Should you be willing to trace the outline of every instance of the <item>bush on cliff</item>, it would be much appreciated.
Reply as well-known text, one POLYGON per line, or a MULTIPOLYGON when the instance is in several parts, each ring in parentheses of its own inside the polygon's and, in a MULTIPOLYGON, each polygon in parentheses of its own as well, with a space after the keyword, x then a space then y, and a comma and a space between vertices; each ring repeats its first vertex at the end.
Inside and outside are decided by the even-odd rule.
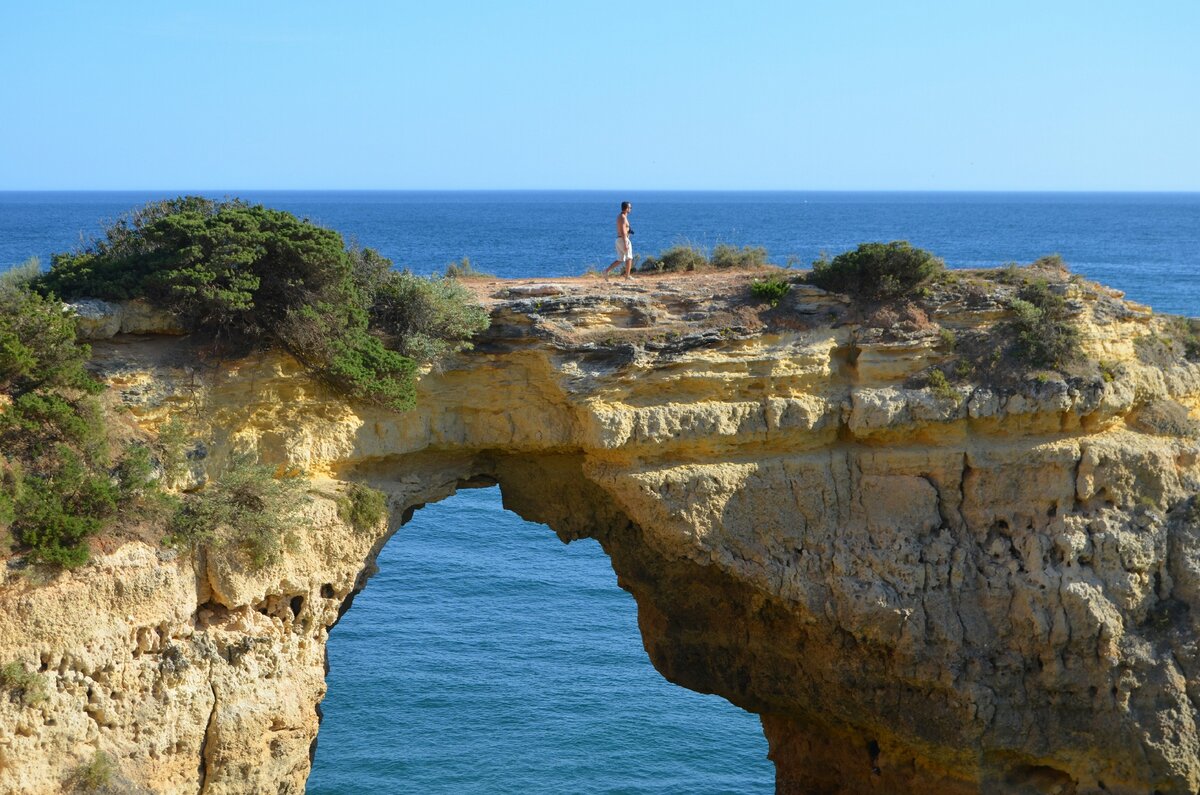
POLYGON ((85 370, 90 348, 77 342, 73 316, 63 312, 61 304, 27 289, 37 270, 22 266, 16 275, 0 276, 0 452, 0 531, 8 534, 33 562, 74 568, 88 560, 87 538, 105 528, 120 511, 151 496, 151 462, 143 448, 112 444, 105 410, 96 396, 104 388, 85 370))
POLYGON ((1058 369, 1079 359, 1081 355, 1079 330, 1070 320, 1066 300, 1062 295, 1052 290, 1046 280, 1041 279, 1025 284, 1020 290, 1017 297, 1011 301, 1010 307, 1014 315, 1010 325, 1014 336, 1014 351, 1021 360, 1035 367, 1058 369))
POLYGON ((88 560, 86 538, 102 529, 112 519, 122 499, 109 470, 110 457, 105 414, 96 399, 87 395, 67 397, 50 390, 23 393, 0 411, 0 447, 6 454, 0 462, 0 529, 8 529, 20 547, 27 548, 31 561, 73 567, 88 560))
POLYGON ((96 793, 103 795, 114 792, 128 792, 133 789, 120 777, 117 765, 113 758, 101 751, 96 751, 90 760, 75 767, 66 781, 74 793, 96 793))
POLYGON ((912 290, 944 270, 944 262, 927 251, 914 247, 905 241, 894 241, 889 243, 862 243, 855 250, 841 253, 831 261, 824 258, 814 262, 809 282, 823 289, 871 299, 894 298, 912 290))
POLYGON ((768 252, 765 248, 748 246, 738 247, 722 243, 715 246, 710 256, 705 250, 693 244, 686 243, 673 246, 655 256, 647 257, 637 269, 641 272, 688 272, 712 269, 742 269, 762 267, 767 263, 768 252))
POLYGON ((494 274, 476 269, 468 257, 464 256, 459 261, 449 263, 446 268, 444 276, 447 278, 464 280, 479 279, 495 279, 494 274))
POLYGON ((352 484, 343 495, 338 498, 337 505, 339 516, 359 532, 367 532, 375 529, 383 522, 387 515, 387 499, 385 494, 373 488, 359 484, 352 484))
POLYGON ((753 280, 750 287, 752 296, 768 303, 773 307, 777 306, 790 290, 792 283, 781 273, 777 273, 760 280, 753 280))
POLYGON ((706 269, 710 264, 706 253, 698 247, 690 244, 681 244, 672 247, 655 256, 649 256, 641 264, 638 271, 647 272, 687 272, 706 269))
POLYGON ((388 346, 417 361, 431 362, 455 351, 470 348, 469 340, 477 333, 487 328, 489 321, 486 311, 472 300, 471 294, 459 281, 467 276, 436 277, 428 279, 416 276, 410 272, 393 270, 391 262, 367 250, 356 255, 356 274, 363 293, 371 298, 368 310, 371 328, 385 340, 388 346))
POLYGON ((465 347, 472 335, 487 326, 482 311, 467 311, 467 291, 451 291, 425 279, 407 287, 405 301, 415 296, 437 305, 453 302, 467 322, 390 325, 375 312, 377 299, 393 303, 396 296, 385 294, 399 277, 390 276, 392 263, 370 250, 347 250, 340 234, 289 214, 238 200, 214 201, 197 196, 151 203, 109 226, 102 237, 79 251, 54 256, 51 270, 39 282, 40 290, 68 298, 88 296, 111 299, 143 298, 176 314, 191 331, 209 337, 221 350, 236 351, 276 345, 297 357, 309 370, 346 394, 402 410, 412 407, 417 360, 465 347))
POLYGON ((0 689, 7 692, 10 699, 26 707, 34 707, 47 699, 45 679, 38 673, 27 669, 23 663, 15 660, 0 666, 0 689))
POLYGON ((767 263, 768 252, 766 248, 748 246, 738 247, 721 243, 714 247, 710 260, 712 266, 719 269, 738 268, 742 269, 764 267, 767 263))
POLYGON ((306 481, 291 477, 277 477, 274 469, 245 458, 237 458, 213 481, 200 491, 188 497, 172 520, 170 541, 194 545, 207 543, 230 548, 254 571, 279 560, 285 548, 295 541, 294 531, 306 481))
POLYGON ((27 289, 30 268, 21 268, 15 276, 0 279, 0 451, 0 530, 9 532, 20 547, 27 548, 32 561, 73 567, 87 561, 86 537, 99 530, 115 511, 116 499, 106 470, 109 459, 106 418, 94 395, 102 388, 84 369, 89 353, 88 346, 77 344, 73 317, 63 313, 61 305, 27 289))
POLYGON ((29 290, 14 280, 0 280, 0 393, 18 396, 41 390, 67 388, 94 393, 100 389, 84 368, 90 354, 89 346, 77 344, 74 318, 63 312, 61 304, 29 290))
POLYGON ((30 557, 36 562, 54 564, 69 568, 84 564, 88 558, 87 538, 102 529, 116 513, 119 495, 109 476, 63 444, 56 452, 52 463, 40 467, 36 476, 26 476, 16 500, 16 515, 12 529, 18 541, 30 549, 30 557))

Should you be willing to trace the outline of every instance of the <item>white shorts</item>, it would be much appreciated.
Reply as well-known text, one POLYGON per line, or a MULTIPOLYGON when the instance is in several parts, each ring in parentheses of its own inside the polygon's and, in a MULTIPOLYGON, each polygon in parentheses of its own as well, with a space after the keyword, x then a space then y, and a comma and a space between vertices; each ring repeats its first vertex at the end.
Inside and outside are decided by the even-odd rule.
POLYGON ((624 261, 633 259, 632 241, 628 241, 623 238, 617 238, 615 246, 618 260, 624 261))

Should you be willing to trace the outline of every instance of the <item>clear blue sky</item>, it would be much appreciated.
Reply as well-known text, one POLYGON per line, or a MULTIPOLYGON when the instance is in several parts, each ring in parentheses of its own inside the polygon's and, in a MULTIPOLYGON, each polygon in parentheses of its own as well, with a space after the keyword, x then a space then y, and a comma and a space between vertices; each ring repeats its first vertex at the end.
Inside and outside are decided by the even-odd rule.
POLYGON ((555 2, 435 0, 424 2, 223 2, 0 0, 0 189, 205 189, 288 188, 848 189, 1200 190, 1200 1, 1092 0, 739 2, 555 2))

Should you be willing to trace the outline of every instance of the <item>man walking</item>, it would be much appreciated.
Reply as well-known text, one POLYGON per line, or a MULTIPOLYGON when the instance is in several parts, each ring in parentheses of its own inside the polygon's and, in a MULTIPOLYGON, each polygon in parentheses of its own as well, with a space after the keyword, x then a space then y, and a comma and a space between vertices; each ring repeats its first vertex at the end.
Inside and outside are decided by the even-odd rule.
POLYGON ((617 233, 616 244, 617 259, 605 269, 604 274, 606 278, 614 268, 624 263, 625 269, 625 279, 632 280, 633 254, 631 240, 632 231, 629 224, 628 215, 632 207, 630 202, 626 201, 621 203, 621 210, 616 220, 616 229, 617 233))

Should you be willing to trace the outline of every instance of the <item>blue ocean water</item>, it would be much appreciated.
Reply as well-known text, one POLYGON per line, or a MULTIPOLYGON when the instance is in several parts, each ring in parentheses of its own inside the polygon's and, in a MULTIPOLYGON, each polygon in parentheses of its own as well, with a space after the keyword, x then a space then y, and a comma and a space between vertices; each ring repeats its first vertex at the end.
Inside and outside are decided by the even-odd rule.
MULTIPOLYGON (((468 491, 422 511, 392 539, 380 558, 380 571, 331 634, 329 692, 309 791, 326 795, 372 791, 383 793, 771 792, 772 772, 757 720, 718 698, 694 694, 668 684, 652 669, 640 645, 633 599, 619 589, 602 551, 590 540, 562 546, 548 529, 503 512, 495 489, 468 491)), ((1159 311, 1200 316, 1200 194, 653 193, 547 192, 443 193, 230 191, 240 196, 312 218, 420 273, 441 272, 449 262, 469 255, 476 267, 505 277, 575 275, 612 260, 612 228, 619 201, 631 200, 635 249, 651 254, 678 242, 764 245, 775 262, 807 264, 823 252, 836 254, 866 240, 906 239, 943 257, 953 267, 996 265, 1060 252, 1074 271, 1124 291, 1159 311)), ((110 219, 163 193, 0 193, 0 271, 27 258, 71 249, 110 219)))
POLYGON ((757 718, 714 696, 705 696, 667 684, 650 665, 638 637, 635 601, 617 586, 615 575, 598 544, 588 539, 563 546, 546 526, 529 523, 501 509, 498 489, 467 490, 418 512, 379 557, 380 570, 331 634, 329 687, 309 791, 317 795, 349 795, 366 791, 428 793, 767 793, 773 791, 773 772, 757 718))
MULTIPOLYGON (((679 242, 765 246, 779 265, 794 260, 806 266, 823 252, 835 255, 864 241, 905 239, 942 257, 953 267, 989 266, 1059 252, 1074 270, 1128 292, 1130 297, 1166 312, 1196 314, 1188 301, 1200 291, 1200 194, 720 192, 318 192, 231 191, 227 194, 287 210, 338 230, 352 241, 377 249, 401 266, 419 273, 441 272, 448 263, 467 255, 478 268, 504 277, 580 275, 588 266, 607 265, 613 258, 613 226, 621 199, 633 202, 634 249, 641 254, 655 253, 679 242)), ((47 264, 50 252, 68 250, 99 231, 101 224, 146 201, 174 194, 158 192, 0 192, 0 270, 36 254, 47 264)))

